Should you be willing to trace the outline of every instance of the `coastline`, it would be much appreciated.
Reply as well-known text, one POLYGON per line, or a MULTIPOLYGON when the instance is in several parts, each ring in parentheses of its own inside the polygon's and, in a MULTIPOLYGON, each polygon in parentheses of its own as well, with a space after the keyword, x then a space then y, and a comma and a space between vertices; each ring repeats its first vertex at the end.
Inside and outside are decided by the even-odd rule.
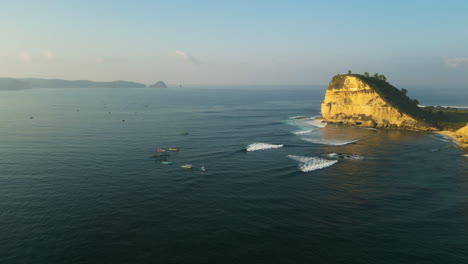
POLYGON ((460 137, 457 137, 456 132, 445 130, 441 131, 438 131, 434 132, 448 137, 460 147, 467 153, 468 151, 468 143, 462 142, 460 137))

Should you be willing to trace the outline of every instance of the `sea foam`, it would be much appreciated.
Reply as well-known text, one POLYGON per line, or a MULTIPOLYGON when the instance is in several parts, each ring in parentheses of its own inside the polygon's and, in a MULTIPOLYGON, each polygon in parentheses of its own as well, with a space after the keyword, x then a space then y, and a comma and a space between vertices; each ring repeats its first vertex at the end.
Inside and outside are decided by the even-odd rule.
POLYGON ((360 155, 356 154, 348 153, 329 153, 325 155, 326 157, 334 159, 347 159, 356 160, 360 160, 364 159, 364 157, 360 155))
POLYGON ((288 155, 288 157, 299 162, 298 165, 298 169, 302 171, 303 172, 308 172, 325 168, 333 165, 334 164, 338 162, 337 160, 331 160, 315 157, 309 157, 294 155, 288 155))
POLYGON ((269 149, 280 148, 284 146, 280 144, 277 145, 264 143, 252 143, 246 147, 246 151, 252 151, 265 150, 269 149))
POLYGON ((337 140, 327 139, 309 138, 302 138, 302 140, 312 143, 328 145, 339 146, 355 143, 359 141, 359 139, 357 140, 337 140))
POLYGON ((311 133, 313 130, 311 129, 308 130, 294 131, 291 133, 298 135, 311 133))
POLYGON ((307 123, 320 128, 325 128, 323 127, 327 126, 327 123, 326 123, 319 119, 312 119, 312 120, 305 122, 307 123))

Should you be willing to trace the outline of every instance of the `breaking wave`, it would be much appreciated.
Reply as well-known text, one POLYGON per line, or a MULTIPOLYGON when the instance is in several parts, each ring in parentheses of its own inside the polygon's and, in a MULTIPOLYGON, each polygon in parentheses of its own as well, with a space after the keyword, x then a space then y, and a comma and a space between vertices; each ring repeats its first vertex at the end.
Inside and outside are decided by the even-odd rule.
POLYGON ((360 160, 364 159, 364 157, 360 155, 349 153, 330 153, 325 155, 326 157, 334 159, 347 159, 356 160, 360 160))
POLYGON ((330 160, 321 158, 313 157, 309 157, 294 155, 288 155, 288 158, 290 158, 294 160, 299 162, 298 167, 298 169, 302 171, 303 172, 308 172, 316 170, 323 169, 332 165, 338 162, 338 160, 330 160))
POLYGON ((252 143, 246 147, 246 151, 252 151, 265 150, 269 149, 280 148, 284 146, 281 144, 276 145, 272 144, 262 143, 252 143))
POLYGON ((290 119, 305 119, 310 117, 302 116, 292 116, 294 117, 290 117, 290 119))
POLYGON ((442 136, 438 137, 439 140, 445 142, 450 142, 451 141, 448 137, 442 136))
POLYGON ((326 139, 308 138, 302 138, 302 140, 306 141, 311 143, 328 145, 339 146, 355 143, 359 141, 359 139, 355 140, 338 140, 326 139))
POLYGON ((312 132, 313 130, 311 129, 309 130, 294 131, 291 133, 298 135, 303 134, 307 134, 312 132))
POLYGON ((325 128, 323 127, 327 126, 327 123, 326 123, 319 119, 310 119, 312 120, 305 122, 307 123, 320 128, 325 128))

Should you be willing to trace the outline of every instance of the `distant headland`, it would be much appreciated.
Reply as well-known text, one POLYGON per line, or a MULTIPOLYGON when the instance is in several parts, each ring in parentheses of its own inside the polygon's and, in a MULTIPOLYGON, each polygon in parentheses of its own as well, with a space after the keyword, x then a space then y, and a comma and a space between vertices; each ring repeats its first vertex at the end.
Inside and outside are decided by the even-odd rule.
MULTIPOLYGON (((0 90, 20 90, 36 88, 143 88, 148 87, 144 84, 130 81, 124 81, 120 80, 118 81, 102 82, 86 80, 73 80, 53 79, 31 78, 0 78, 0 90)), ((149 86, 151 88, 167 88, 167 85, 162 81, 161 81, 149 86)))
POLYGON ((21 90, 32 89, 32 88, 28 83, 11 78, 0 78, 0 90, 21 90))
POLYGON ((456 139, 463 148, 467 149, 468 145, 468 110, 464 110, 452 108, 434 107, 430 106, 422 108, 418 106, 418 100, 409 98, 406 89, 399 90, 388 82, 385 76, 376 73, 372 76, 366 72, 363 74, 354 74, 350 71, 346 74, 339 74, 333 77, 326 90, 324 100, 321 106, 322 119, 326 122, 331 123, 367 127, 433 131, 449 131, 443 134, 456 139))

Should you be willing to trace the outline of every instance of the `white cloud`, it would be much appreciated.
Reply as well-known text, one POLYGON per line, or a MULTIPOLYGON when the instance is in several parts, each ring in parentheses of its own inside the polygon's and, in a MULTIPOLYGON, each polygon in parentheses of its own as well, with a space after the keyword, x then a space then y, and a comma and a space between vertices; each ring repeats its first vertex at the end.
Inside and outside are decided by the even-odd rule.
POLYGON ((454 58, 446 58, 445 61, 446 65, 451 68, 456 68, 463 65, 468 64, 468 57, 456 57, 454 58))
POLYGON ((185 61, 195 65, 202 64, 202 62, 189 54, 185 52, 176 50, 173 55, 174 56, 177 58, 185 61))
POLYGON ((29 63, 32 61, 32 57, 31 56, 28 52, 24 51, 19 53, 18 57, 22 62, 29 63))

